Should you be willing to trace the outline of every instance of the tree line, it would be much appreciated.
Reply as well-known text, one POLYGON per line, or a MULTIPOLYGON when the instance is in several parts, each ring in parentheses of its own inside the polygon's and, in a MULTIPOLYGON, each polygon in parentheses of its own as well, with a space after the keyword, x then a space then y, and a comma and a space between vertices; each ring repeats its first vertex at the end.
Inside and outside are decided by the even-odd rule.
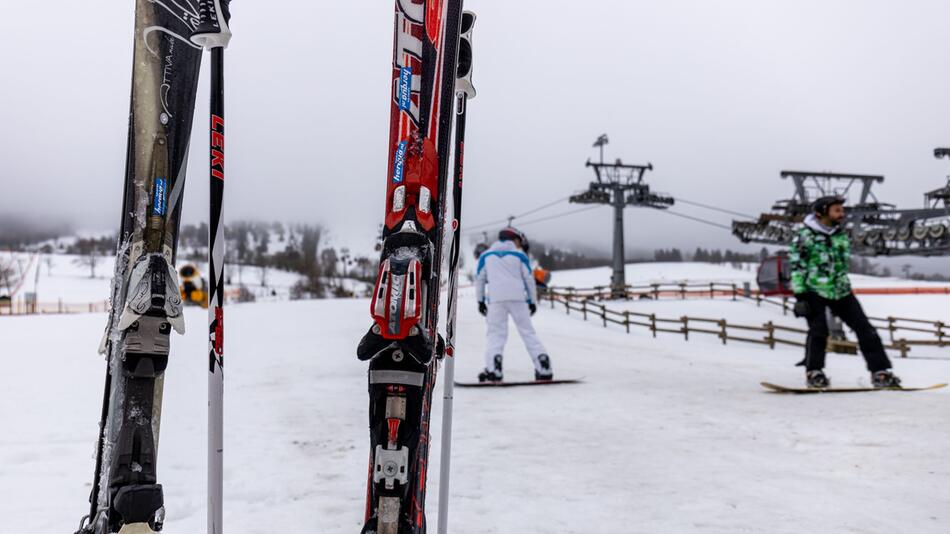
MULTIPOLYGON (((353 253, 347 248, 323 247, 324 229, 321 225, 237 220, 225 225, 227 283, 241 286, 243 270, 250 268, 260 269, 258 277, 262 286, 267 286, 268 270, 274 269, 298 273, 303 277, 290 291, 293 298, 321 298, 331 296, 352 296, 353 290, 347 287, 346 279, 369 283, 375 282, 378 266, 378 258, 353 253)), ((78 256, 76 263, 89 268, 91 277, 96 277, 96 268, 102 257, 113 256, 117 248, 117 235, 63 239, 62 235, 54 236, 43 234, 40 242, 47 241, 57 242, 55 246, 48 242, 33 250, 46 254, 59 253, 78 256)), ((178 261, 203 262, 208 258, 209 235, 208 223, 183 224, 179 229, 178 261)))
POLYGON ((747 263, 758 263, 771 255, 767 248, 763 247, 758 253, 744 253, 731 250, 709 249, 698 247, 691 255, 682 251, 678 248, 658 249, 654 251, 654 261, 663 262, 679 262, 688 261, 718 264, 728 264, 738 268, 747 263))

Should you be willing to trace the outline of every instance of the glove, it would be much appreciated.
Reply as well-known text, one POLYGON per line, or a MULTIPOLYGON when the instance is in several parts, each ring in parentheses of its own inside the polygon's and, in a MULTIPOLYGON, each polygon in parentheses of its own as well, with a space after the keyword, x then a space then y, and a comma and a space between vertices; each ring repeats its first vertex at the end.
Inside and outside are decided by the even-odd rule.
POLYGON ((795 295, 796 299, 793 309, 793 313, 795 317, 800 318, 806 317, 810 315, 810 308, 806 294, 799 294, 795 295))
POLYGON ((487 304, 484 302, 479 302, 478 305, 478 311, 482 316, 486 316, 487 314, 487 304))
POLYGON ((531 315, 532 316, 536 313, 537 309, 537 308, 536 304, 532 303, 529 303, 530 316, 531 315))

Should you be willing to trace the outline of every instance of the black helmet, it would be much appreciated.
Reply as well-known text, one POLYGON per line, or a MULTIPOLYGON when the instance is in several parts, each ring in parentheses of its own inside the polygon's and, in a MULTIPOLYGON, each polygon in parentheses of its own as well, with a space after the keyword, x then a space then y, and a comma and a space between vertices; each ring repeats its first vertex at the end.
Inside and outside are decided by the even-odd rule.
POLYGON ((843 197, 835 195, 830 196, 824 196, 815 200, 812 205, 812 211, 822 216, 827 215, 830 209, 834 205, 843 205, 846 201, 843 197))
POLYGON ((506 227, 499 231, 498 239, 502 241, 514 240, 515 239, 519 240, 524 251, 527 252, 529 249, 529 241, 523 232, 513 227, 506 227))

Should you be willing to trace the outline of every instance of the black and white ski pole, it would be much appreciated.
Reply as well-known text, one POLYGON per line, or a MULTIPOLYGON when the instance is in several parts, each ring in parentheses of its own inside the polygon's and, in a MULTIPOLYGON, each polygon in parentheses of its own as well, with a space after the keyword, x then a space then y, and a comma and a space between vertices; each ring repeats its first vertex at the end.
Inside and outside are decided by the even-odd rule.
POLYGON ((464 146, 467 100, 475 97, 475 90, 471 80, 472 70, 472 31, 476 16, 471 12, 467 11, 462 14, 458 59, 456 89, 456 99, 455 162, 453 182, 453 215, 452 226, 453 236, 449 260, 449 279, 446 342, 446 359, 445 363, 439 499, 438 534, 447 534, 452 425, 454 390, 455 343, 456 330, 461 223, 462 194, 464 163, 464 146))
POLYGON ((231 37, 229 4, 230 0, 199 0, 200 23, 191 38, 194 43, 211 51, 210 142, 210 209, 209 238, 209 326, 208 425, 208 534, 221 534, 223 530, 223 456, 224 330, 223 312, 224 300, 224 262, 225 250, 224 227, 222 220, 222 205, 225 171, 224 50, 228 45, 231 37))

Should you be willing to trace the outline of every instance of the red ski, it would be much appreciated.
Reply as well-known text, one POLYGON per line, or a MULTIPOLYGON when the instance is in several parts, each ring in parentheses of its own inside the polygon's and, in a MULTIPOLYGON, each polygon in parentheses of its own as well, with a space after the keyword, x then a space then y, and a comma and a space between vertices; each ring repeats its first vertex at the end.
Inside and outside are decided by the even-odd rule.
POLYGON ((426 477, 428 469, 429 423, 433 388, 444 343, 437 332, 447 188, 448 183, 462 0, 395 0, 395 29, 390 106, 391 112, 385 212, 380 267, 370 308, 373 324, 358 345, 357 357, 369 361, 369 389, 370 453, 364 534, 422 534, 426 531, 425 504, 426 477))

